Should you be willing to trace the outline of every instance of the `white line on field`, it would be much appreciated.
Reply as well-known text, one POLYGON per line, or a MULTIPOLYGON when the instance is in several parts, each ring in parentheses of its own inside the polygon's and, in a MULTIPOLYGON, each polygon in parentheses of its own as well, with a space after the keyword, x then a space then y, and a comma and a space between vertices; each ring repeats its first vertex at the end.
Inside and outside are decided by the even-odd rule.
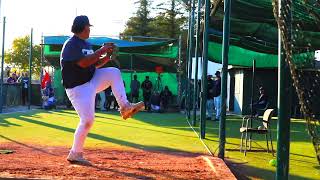
POLYGON ((191 125, 187 119, 187 121, 190 127, 193 131, 198 137, 202 143, 205 147, 208 152, 211 156, 214 156, 210 150, 200 137, 198 134, 191 125))
POLYGON ((206 161, 209 167, 217 174, 217 171, 214 166, 212 162, 208 157, 204 156, 201 157, 205 160, 203 161, 206 161))

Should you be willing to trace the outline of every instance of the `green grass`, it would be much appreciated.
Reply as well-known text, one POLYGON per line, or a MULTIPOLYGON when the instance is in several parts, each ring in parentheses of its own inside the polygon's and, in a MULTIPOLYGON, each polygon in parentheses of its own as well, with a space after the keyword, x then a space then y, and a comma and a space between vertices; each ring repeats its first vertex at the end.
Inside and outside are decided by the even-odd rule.
MULTIPOLYGON (((124 121, 119 117, 118 112, 108 114, 104 113, 96 113, 96 117, 94 125, 85 144, 85 148, 133 148, 149 150, 165 150, 184 151, 200 153, 206 153, 205 149, 186 121, 184 116, 180 114, 161 114, 139 113, 135 118, 124 121)), ((70 147, 73 139, 73 134, 79 120, 75 112, 62 110, 56 111, 48 111, 37 110, 25 112, 0 115, 0 143, 11 142, 26 144, 39 144, 49 146, 61 146, 70 147)), ((227 121, 226 128, 227 128, 226 159, 233 162, 241 172, 254 179, 274 179, 275 172, 275 168, 269 165, 269 160, 275 158, 269 153, 265 152, 266 146, 263 136, 254 136, 253 148, 259 150, 259 152, 248 152, 246 156, 239 152, 240 136, 239 128, 241 123, 241 118, 234 116, 230 116, 227 121)), ((314 150, 307 132, 305 122, 301 120, 292 120, 291 127, 290 160, 290 175, 289 179, 320 179, 320 169, 316 159, 314 150)), ((218 122, 207 121, 207 132, 205 142, 211 151, 217 155, 218 141, 218 122)), ((272 120, 274 148, 276 150, 276 120, 272 120)), ((200 130, 197 126, 196 131, 200 130)))
MULTIPOLYGON (((239 128, 241 125, 242 119, 236 116, 228 116, 226 126, 226 151, 225 155, 226 159, 232 161, 241 172, 246 174, 253 179, 257 178, 260 179, 274 179, 276 168, 269 165, 269 161, 277 158, 272 156, 272 154, 266 152, 267 147, 264 135, 253 135, 253 149, 257 152, 252 152, 248 151, 246 156, 242 153, 239 152, 240 136, 239 128)), ((307 131, 306 123, 302 120, 292 119, 291 125, 290 142, 290 154, 289 175, 289 179, 320 179, 320 167, 317 161, 314 149, 307 131)), ((206 128, 206 133, 207 131, 205 142, 211 151, 218 155, 218 140, 219 123, 217 122, 207 121, 206 128)), ((272 128, 273 146, 276 151, 277 143, 276 139, 277 135, 277 123, 275 117, 271 123, 272 128)), ((255 127, 262 124, 254 124, 255 127)), ((199 131, 199 128, 194 128, 198 131, 199 131)))
MULTIPOLYGON (((104 147, 123 148, 134 148, 152 150, 168 150, 185 151, 203 153, 207 153, 194 132, 186 130, 190 128, 181 114, 152 114, 142 112, 135 116, 135 119, 130 119, 125 121, 121 119, 118 112, 109 114, 103 113, 96 113, 95 122, 87 138, 85 148, 91 147, 100 148, 104 147)), ((41 144, 51 146, 65 146, 69 147, 72 145, 73 135, 79 120, 75 111, 44 111, 39 110, 29 112, 0 115, 0 142, 16 141, 23 143, 41 144)))

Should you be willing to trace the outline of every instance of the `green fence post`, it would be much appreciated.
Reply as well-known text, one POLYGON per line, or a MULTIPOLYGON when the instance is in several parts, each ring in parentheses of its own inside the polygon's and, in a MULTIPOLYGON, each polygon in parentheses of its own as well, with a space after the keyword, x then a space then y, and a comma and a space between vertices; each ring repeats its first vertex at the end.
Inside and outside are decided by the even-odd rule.
MULTIPOLYGON (((41 53, 40 66, 41 70, 40 68, 40 98, 42 95, 42 89, 41 84, 43 77, 43 72, 44 56, 44 37, 42 32, 41 39, 41 53)), ((55 84, 55 87, 57 87, 57 84, 55 84)), ((56 71, 56 69, 54 72, 55 75, 56 71)), ((30 99, 27 100, 30 101, 30 99)))
POLYGON ((189 40, 188 57, 188 73, 189 71, 188 78, 188 83, 189 85, 187 91, 189 92, 188 95, 188 121, 190 118, 191 110, 192 96, 191 89, 192 89, 191 85, 192 73, 192 59, 193 55, 192 55, 194 43, 194 25, 195 17, 194 19, 195 11, 195 0, 191 0, 191 14, 190 21, 189 26, 190 24, 189 40))
MULTIPOLYGON (((277 159, 276 180, 283 180, 288 179, 289 163, 290 138, 290 122, 291 104, 290 100, 291 94, 291 80, 288 62, 285 61, 286 55, 282 55, 282 44, 283 40, 281 36, 280 27, 278 27, 278 72, 279 76, 278 85, 278 109, 277 144, 277 159)), ((291 20, 292 16, 291 12, 292 0, 278 0, 278 9, 280 20, 286 19, 285 23, 287 29, 285 29, 287 36, 288 44, 291 45, 292 43, 291 35, 292 27, 291 20), (286 11, 289 17, 284 17, 284 12, 286 11)), ((290 46, 288 50, 293 51, 290 46)))
MULTIPOLYGON (((185 91, 185 107, 186 117, 188 121, 190 119, 189 108, 189 103, 190 105, 189 98, 190 94, 189 89, 190 85, 189 80, 190 82, 189 75, 189 69, 190 64, 189 59, 189 53, 187 53, 186 62, 186 83, 185 85, 186 87, 184 91, 185 91)), ((189 13, 188 30, 187 43, 187 47, 186 52, 189 52, 189 48, 191 40, 190 38, 191 28, 191 9, 189 9, 189 13)), ((190 0, 190 4, 191 2, 191 0, 190 0)))
POLYGON ((30 111, 31 101, 31 92, 32 86, 31 88, 32 82, 31 84, 32 78, 32 66, 33 50, 33 28, 31 28, 30 39, 29 55, 29 75, 28 88, 29 86, 28 91, 28 108, 30 111))
POLYGON ((251 104, 250 106, 251 110, 251 114, 253 114, 253 100, 254 96, 255 82, 255 73, 256 63, 254 58, 252 66, 252 80, 251 84, 252 82, 251 87, 251 104))
POLYGON ((177 70, 178 76, 178 86, 177 101, 180 107, 182 94, 181 92, 182 90, 182 84, 181 80, 182 82, 181 73, 182 69, 181 68, 182 61, 181 57, 182 49, 181 50, 182 42, 182 37, 183 36, 179 35, 179 44, 178 59, 178 72, 177 70))
POLYGON ((0 94, 1 97, 0 102, 0 113, 2 113, 3 109, 3 104, 4 100, 3 93, 3 84, 4 78, 3 80, 4 72, 4 59, 5 53, 4 49, 5 43, 5 31, 6 17, 3 17, 3 34, 2 38, 3 36, 2 43, 2 50, 1 65, 1 85, 0 89, 1 87, 0 94))
POLYGON ((227 93, 227 83, 228 63, 229 42, 230 30, 230 20, 231 4, 231 0, 224 0, 224 11, 223 32, 223 42, 222 55, 223 58, 222 63, 222 69, 221 90, 221 114, 219 128, 219 150, 218 157, 222 159, 224 159, 225 149, 225 141, 226 137, 225 136, 226 132, 225 127, 226 121, 227 93))
POLYGON ((209 26, 210 8, 210 0, 205 0, 205 6, 204 23, 203 42, 203 53, 202 58, 203 56, 202 65, 202 73, 201 94, 200 119, 200 129, 201 135, 200 133, 200 138, 203 139, 205 138, 206 118, 206 113, 207 93, 207 84, 208 86, 207 79, 208 57, 208 30, 209 26))
POLYGON ((197 25, 196 34, 195 51, 195 62, 194 85, 194 101, 193 118, 192 125, 195 126, 196 126, 196 124, 197 118, 196 120, 197 115, 196 112, 197 114, 198 98, 199 97, 198 90, 198 67, 199 61, 198 63, 199 53, 199 40, 200 28, 201 4, 201 0, 198 0, 197 17, 197 25))
POLYGON ((195 0, 191 0, 191 19, 190 28, 190 32, 189 36, 190 40, 188 52, 189 72, 189 78, 188 76, 189 81, 188 83, 190 84, 188 89, 189 93, 189 97, 188 103, 189 101, 188 115, 189 113, 188 119, 190 119, 192 106, 191 105, 191 101, 194 105, 194 94, 191 93, 192 88, 192 84, 191 82, 192 78, 193 64, 193 52, 192 54, 194 47, 194 25, 195 17, 194 19, 195 13, 195 0))

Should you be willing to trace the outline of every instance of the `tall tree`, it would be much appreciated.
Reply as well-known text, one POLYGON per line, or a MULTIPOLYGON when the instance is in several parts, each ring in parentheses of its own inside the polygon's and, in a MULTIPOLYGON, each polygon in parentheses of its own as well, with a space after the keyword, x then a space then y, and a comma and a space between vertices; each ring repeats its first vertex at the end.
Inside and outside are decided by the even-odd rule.
POLYGON ((172 38, 178 38, 181 33, 185 29, 187 20, 186 14, 186 10, 184 4, 179 0, 166 0, 162 3, 158 4, 158 9, 160 9, 161 10, 159 14, 154 19, 152 23, 154 30, 155 28, 154 35, 155 36, 167 37, 172 38))
POLYGON ((150 36, 150 32, 152 32, 151 28, 150 27, 150 23, 152 20, 150 17, 151 0, 139 0, 134 3, 139 5, 139 6, 135 16, 131 17, 128 21, 126 25, 126 27, 122 35, 127 36, 150 36))
MULTIPOLYGON (((15 66, 19 69, 23 71, 27 71, 29 68, 29 52, 30 40, 30 36, 26 35, 28 36, 21 37, 14 39, 13 43, 12 44, 12 48, 5 52, 5 58, 4 56, 5 63, 10 64, 15 66)), ((33 72, 39 74, 40 72, 41 52, 41 48, 38 44, 33 46, 33 51, 32 68, 33 72)))

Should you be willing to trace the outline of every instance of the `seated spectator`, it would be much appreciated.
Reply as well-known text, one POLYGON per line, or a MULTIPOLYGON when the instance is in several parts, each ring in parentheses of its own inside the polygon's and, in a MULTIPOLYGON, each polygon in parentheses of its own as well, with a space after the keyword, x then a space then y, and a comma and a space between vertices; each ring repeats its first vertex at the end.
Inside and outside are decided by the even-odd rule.
POLYGON ((161 103, 162 106, 165 111, 168 107, 169 102, 172 98, 172 93, 168 88, 168 86, 165 86, 164 90, 160 93, 161 103))
POLYGON ((260 96, 259 97, 258 101, 252 104, 252 115, 260 115, 257 112, 257 110, 261 109, 265 109, 268 103, 268 97, 265 92, 264 88, 261 86, 259 89, 260 96))
POLYGON ((16 83, 17 81, 17 77, 15 73, 11 73, 13 74, 7 79, 7 83, 12 84, 16 83))
POLYGON ((152 94, 150 99, 151 107, 151 111, 154 112, 160 112, 161 109, 160 108, 161 98, 160 100, 160 95, 157 91, 156 93, 152 94))
POLYGON ((45 89, 44 87, 42 94, 44 95, 42 96, 43 102, 43 108, 47 110, 52 109, 56 107, 56 101, 54 97, 54 92, 50 82, 46 82, 45 89))

